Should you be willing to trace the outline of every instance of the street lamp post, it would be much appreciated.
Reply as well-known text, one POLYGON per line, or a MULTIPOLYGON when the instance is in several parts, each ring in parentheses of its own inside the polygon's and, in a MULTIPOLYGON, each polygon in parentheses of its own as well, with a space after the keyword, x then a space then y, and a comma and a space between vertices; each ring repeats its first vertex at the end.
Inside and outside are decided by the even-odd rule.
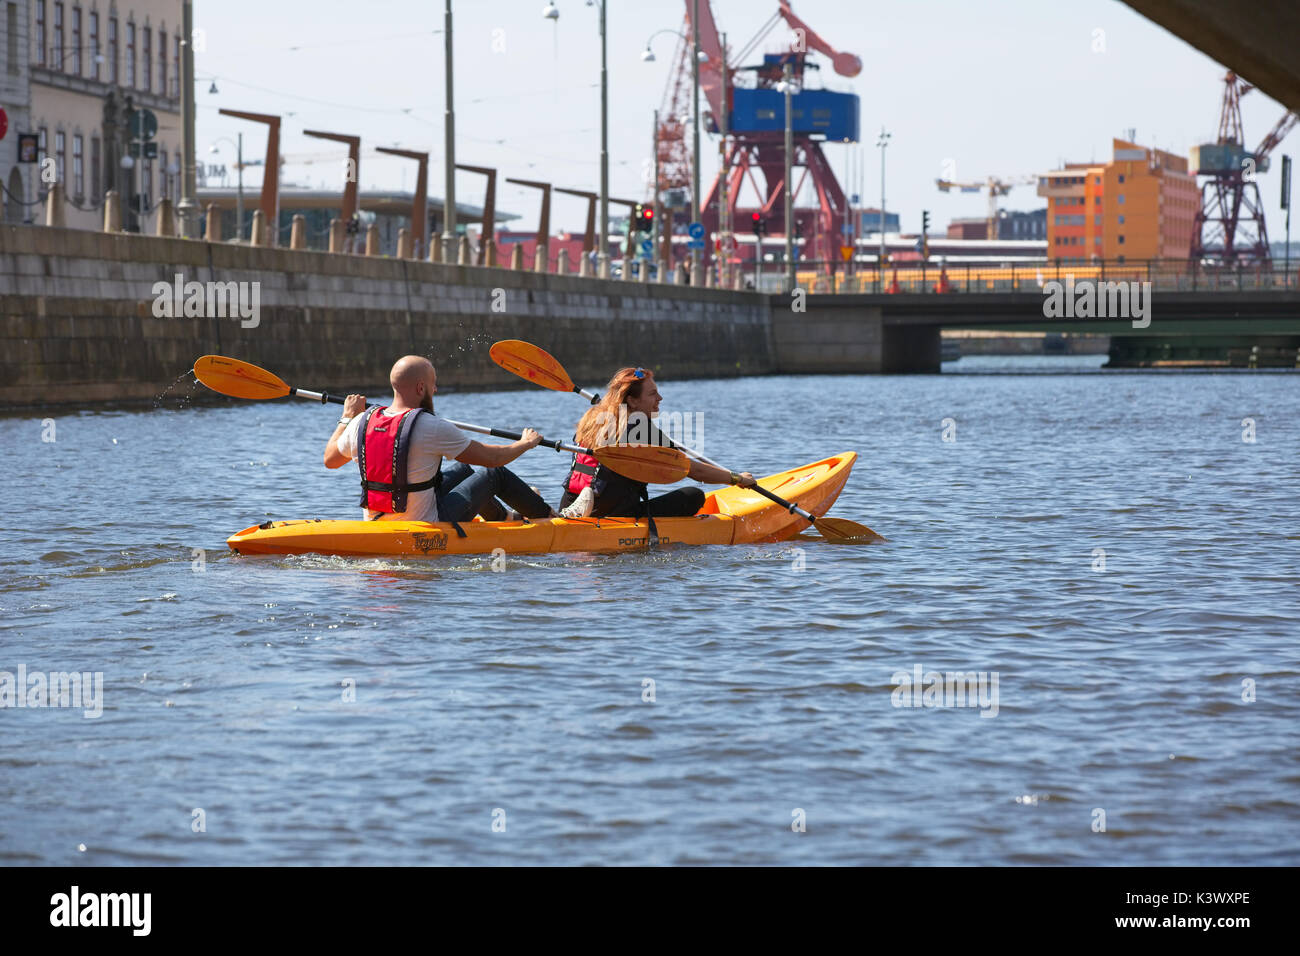
MULTIPOLYGON (((599 0, 599 9, 601 52, 601 143, 600 166, 600 223, 599 250, 597 260, 597 274, 603 278, 608 278, 610 271, 608 249, 609 209, 608 109, 608 92, 606 46, 606 0, 599 0)), ((626 277, 630 263, 624 262, 624 274, 626 277)), ((632 227, 629 222, 629 234, 632 227)))
POLYGON ((719 285, 724 288, 730 288, 731 226, 728 189, 729 167, 728 140, 729 134, 729 109, 727 48, 726 33, 720 35, 721 61, 721 92, 722 108, 719 120, 720 144, 719 211, 719 285))
MULTIPOLYGON (((237 152, 237 180, 236 239, 241 242, 243 238, 243 219, 244 203, 243 180, 242 139, 242 132, 237 134, 238 142, 231 144, 236 146, 237 152)), ((218 153, 216 142, 232 142, 228 137, 220 137, 210 148, 210 153, 218 153)))
POLYGON ((880 218, 879 222, 880 238, 877 272, 878 291, 883 290, 883 271, 885 263, 886 248, 885 241, 885 224, 886 220, 885 205, 885 153, 891 134, 882 126, 877 142, 881 152, 881 189, 880 218))
MULTIPOLYGON (((700 53, 698 28, 699 18, 699 0, 692 0, 691 30, 692 52, 692 116, 693 138, 692 201, 692 223, 702 220, 700 184, 700 128, 699 105, 699 69, 700 53)), ((699 248, 693 248, 692 253, 691 285, 700 286, 704 285, 702 272, 703 250, 699 248)))
MULTIPOLYGON (((588 5, 596 5, 599 12, 599 28, 601 55, 600 87, 601 91, 601 130, 599 212, 600 223, 596 266, 598 278, 608 278, 610 274, 609 248, 609 214, 608 93, 606 9, 606 0, 588 0, 588 5)), ((555 20, 559 19, 559 10, 553 2, 544 7, 543 14, 544 19, 555 20)), ((625 273, 630 264, 625 262, 625 273)), ((539 242, 544 241, 544 237, 539 237, 539 242)))
POLYGON ((784 119, 784 184, 783 195, 784 203, 786 278, 786 291, 792 293, 795 286, 795 265, 793 255, 794 246, 793 201, 792 179, 793 151, 792 99, 794 86, 793 75, 793 65, 788 58, 783 67, 784 119))
POLYGON ((453 82, 453 33, 452 0, 445 0, 444 24, 445 46, 445 123, 444 141, 445 165, 444 227, 442 241, 444 263, 454 262, 456 258, 456 240, 455 167, 455 136, 453 82))
POLYGON ((182 147, 181 195, 176 209, 180 220, 182 235, 188 238, 196 238, 198 234, 198 205, 196 199, 196 165, 193 37, 193 9, 192 0, 184 0, 182 11, 183 38, 182 45, 181 109, 182 147))

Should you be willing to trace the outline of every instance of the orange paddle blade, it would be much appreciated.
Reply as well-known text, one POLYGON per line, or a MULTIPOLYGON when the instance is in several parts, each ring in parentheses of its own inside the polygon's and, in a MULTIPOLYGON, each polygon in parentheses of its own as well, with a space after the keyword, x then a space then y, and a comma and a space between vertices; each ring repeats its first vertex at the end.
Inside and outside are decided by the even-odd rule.
POLYGON ((193 370, 198 380, 210 389, 229 396, 253 400, 278 398, 290 395, 290 387, 273 373, 247 362, 216 355, 205 355, 195 362, 193 370))
POLYGON ((672 484, 686 477, 691 467, 690 459, 678 449, 655 445, 629 444, 611 444, 593 448, 595 456, 600 463, 619 474, 638 482, 660 484, 672 484))
POLYGON ((544 349, 521 340, 502 340, 493 344, 489 351, 490 358, 501 367, 533 383, 552 390, 568 392, 576 390, 574 384, 561 364, 544 349))

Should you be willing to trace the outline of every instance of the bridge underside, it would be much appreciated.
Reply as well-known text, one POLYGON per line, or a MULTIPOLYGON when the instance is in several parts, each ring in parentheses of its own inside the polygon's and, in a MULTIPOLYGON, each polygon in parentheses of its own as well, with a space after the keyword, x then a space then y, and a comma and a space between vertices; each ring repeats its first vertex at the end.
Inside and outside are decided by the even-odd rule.
POLYGON ((903 294, 899 295, 807 295, 802 312, 789 296, 773 296, 770 301, 775 370, 790 373, 878 373, 935 372, 940 371, 942 329, 1085 334, 1111 336, 1111 366, 1138 366, 1157 362, 1214 365, 1247 365, 1252 353, 1262 365, 1294 367, 1300 345, 1300 292, 1223 293, 1154 292, 1141 316, 1047 318, 1044 295, 1021 293, 966 295, 903 294))
POLYGON ((1229 68, 1292 110, 1300 110, 1300 7, 1294 0, 1254 0, 1245 6, 1217 0, 1125 0, 1127 5, 1229 68))

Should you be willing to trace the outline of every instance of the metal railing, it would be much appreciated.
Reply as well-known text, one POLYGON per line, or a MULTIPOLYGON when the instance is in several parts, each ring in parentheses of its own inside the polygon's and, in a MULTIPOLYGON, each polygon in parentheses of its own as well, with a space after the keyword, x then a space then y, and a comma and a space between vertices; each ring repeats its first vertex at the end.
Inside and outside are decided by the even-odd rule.
MULTIPOLYGON (((1042 293, 1047 282, 1149 282, 1153 291, 1245 293, 1300 290, 1300 258, 1290 260, 1289 269, 1283 259, 1263 264, 1226 266, 1182 260, 1112 260, 1073 264, 1050 261, 991 264, 946 264, 912 262, 886 267, 881 273, 873 266, 854 266, 846 269, 844 262, 832 263, 807 261, 798 263, 795 283, 809 293, 862 294, 917 294, 1042 293)), ((783 280, 769 262, 767 279, 783 280)))

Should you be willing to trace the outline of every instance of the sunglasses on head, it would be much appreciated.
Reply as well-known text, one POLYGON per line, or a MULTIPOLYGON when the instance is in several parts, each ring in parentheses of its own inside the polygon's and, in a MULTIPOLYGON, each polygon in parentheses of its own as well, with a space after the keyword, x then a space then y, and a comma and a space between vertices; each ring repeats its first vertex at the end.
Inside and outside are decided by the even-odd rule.
POLYGON ((640 380, 645 378, 646 372, 643 368, 637 367, 633 372, 634 378, 640 380))

